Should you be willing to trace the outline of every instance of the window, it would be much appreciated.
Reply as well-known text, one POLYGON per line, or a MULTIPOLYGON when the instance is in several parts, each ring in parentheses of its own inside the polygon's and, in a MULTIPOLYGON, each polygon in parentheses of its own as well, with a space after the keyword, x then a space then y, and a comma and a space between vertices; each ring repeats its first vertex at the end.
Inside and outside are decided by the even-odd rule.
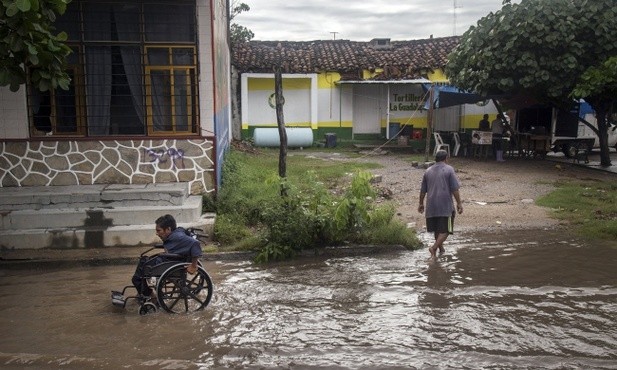
POLYGON ((69 91, 59 90, 43 93, 30 88, 29 101, 32 132, 34 136, 47 134, 81 136, 144 135, 189 135, 198 133, 196 20, 194 1, 155 2, 148 0, 124 2, 104 2, 85 0, 74 0, 69 5, 66 13, 56 21, 56 29, 66 31, 70 38, 67 42, 75 51, 71 56, 70 74, 72 79, 69 91))
POLYGON ((48 135, 52 134, 63 135, 83 135, 85 125, 83 121, 83 105, 82 92, 79 88, 84 86, 81 80, 83 74, 79 65, 76 64, 78 52, 79 51, 75 50, 68 58, 68 73, 72 81, 73 81, 68 90, 57 89, 43 92, 30 88, 30 103, 31 113, 30 118, 31 122, 31 126, 35 135, 48 135))
POLYGON ((149 134, 158 134, 170 132, 179 133, 187 133, 193 131, 196 125, 194 118, 197 114, 196 107, 196 98, 194 92, 196 88, 195 53, 194 48, 174 47, 158 47, 147 47, 146 88, 146 93, 150 98, 147 103, 149 122, 149 134))

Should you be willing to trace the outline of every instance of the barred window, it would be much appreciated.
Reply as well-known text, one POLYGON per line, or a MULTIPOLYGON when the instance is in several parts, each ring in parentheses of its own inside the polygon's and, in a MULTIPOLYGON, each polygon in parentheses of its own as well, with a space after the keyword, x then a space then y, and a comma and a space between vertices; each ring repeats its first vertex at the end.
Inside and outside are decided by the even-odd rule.
POLYGON ((96 136, 125 135, 189 135, 198 133, 198 117, 197 62, 195 1, 178 0, 171 2, 146 0, 125 2, 105 2, 85 0, 73 0, 69 5, 65 14, 57 19, 55 26, 58 31, 66 31, 69 36, 67 43, 74 51, 69 58, 69 74, 72 80, 69 91, 58 89, 43 93, 29 87, 29 102, 32 136, 49 135, 96 136))

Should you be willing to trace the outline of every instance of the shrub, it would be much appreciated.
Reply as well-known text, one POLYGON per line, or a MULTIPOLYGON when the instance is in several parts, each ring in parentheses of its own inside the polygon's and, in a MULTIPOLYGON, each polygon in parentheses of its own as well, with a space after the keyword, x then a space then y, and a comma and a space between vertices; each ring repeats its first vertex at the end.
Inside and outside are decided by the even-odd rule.
MULTIPOLYGON (((223 168, 223 187, 219 193, 216 206, 218 211, 214 236, 219 242, 249 245, 258 249, 257 261, 265 262, 289 258, 302 249, 338 245, 347 242, 363 244, 399 244, 413 249, 421 245, 413 230, 409 230, 399 221, 394 218, 396 209, 391 205, 375 206, 375 192, 370 182, 372 175, 368 172, 359 170, 355 172, 347 189, 342 195, 337 195, 321 181, 316 171, 296 169, 293 179, 281 178, 272 174, 272 164, 262 158, 258 161, 230 152, 223 168), (249 238, 251 242, 241 242, 249 238)), ((337 183, 333 180, 335 171, 330 170, 327 175, 330 183, 337 183)))

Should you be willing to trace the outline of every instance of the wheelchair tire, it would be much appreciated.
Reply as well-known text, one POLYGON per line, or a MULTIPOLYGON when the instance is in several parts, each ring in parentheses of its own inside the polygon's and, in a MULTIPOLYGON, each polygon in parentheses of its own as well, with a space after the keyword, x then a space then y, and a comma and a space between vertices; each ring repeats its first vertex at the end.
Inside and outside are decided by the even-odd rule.
POLYGON ((142 316, 157 312, 157 308, 155 304, 150 302, 147 302, 140 306, 139 310, 139 314, 142 316))
POLYGON ((187 263, 172 266, 160 276, 157 286, 157 291, 158 301, 161 307, 166 311, 170 313, 186 313, 198 311, 204 309, 209 303, 212 297, 213 291, 213 285, 210 277, 203 267, 199 266, 197 272, 193 275, 189 274, 186 270, 187 263))

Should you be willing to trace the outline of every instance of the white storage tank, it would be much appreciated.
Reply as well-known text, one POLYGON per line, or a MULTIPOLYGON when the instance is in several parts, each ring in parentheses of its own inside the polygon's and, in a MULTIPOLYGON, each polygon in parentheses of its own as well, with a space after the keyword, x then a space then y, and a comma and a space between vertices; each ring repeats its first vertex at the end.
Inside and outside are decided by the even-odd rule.
MULTIPOLYGON (((285 128, 287 136, 288 147, 310 147, 313 143, 313 132, 311 128, 285 128)), ((276 147, 280 146, 280 140, 278 128, 256 128, 253 134, 254 144, 259 147, 276 147)))

